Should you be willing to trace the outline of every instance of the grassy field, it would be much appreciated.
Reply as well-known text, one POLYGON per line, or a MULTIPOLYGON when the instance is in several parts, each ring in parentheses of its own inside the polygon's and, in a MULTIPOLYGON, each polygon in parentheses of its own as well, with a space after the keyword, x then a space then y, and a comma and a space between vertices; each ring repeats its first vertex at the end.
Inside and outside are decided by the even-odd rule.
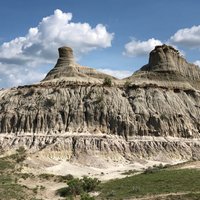
POLYGON ((35 195, 35 191, 28 188, 17 183, 19 178, 18 174, 20 170, 21 165, 19 161, 20 160, 21 160, 24 155, 22 154, 15 154, 13 155, 8 157, 0 158, 0 200, 38 200, 34 197, 35 195))
MULTIPOLYGON (((134 175, 136 172, 134 170, 126 172, 127 178, 111 180, 105 183, 101 183, 98 189, 100 193, 98 197, 92 199, 116 199, 114 200, 127 199, 142 198, 146 200, 200 200, 200 170, 194 169, 178 169, 178 166, 166 168, 158 166, 152 169, 148 169, 143 173, 134 175)), ((25 157, 24 153, 25 152, 21 151, 11 156, 0 158, 0 200, 40 200, 35 198, 39 188, 31 189, 25 186, 19 184, 19 180, 28 178, 32 180, 31 178, 45 181, 64 182, 69 183, 70 180, 75 180, 72 175, 62 176, 58 176, 46 174, 42 174, 36 177, 35 175, 31 174, 21 174, 21 166, 25 157)), ((81 199, 87 200, 90 198, 86 197, 81 199)), ((80 199, 78 196, 76 199, 80 199)))
MULTIPOLYGON (((200 170, 190 169, 164 169, 152 173, 140 174, 134 176, 128 177, 121 179, 117 179, 109 181, 105 183, 101 184, 100 189, 101 194, 99 195, 99 199, 121 199, 133 197, 141 197, 154 195, 174 193, 191 193, 184 195, 180 195, 176 197, 172 196, 165 197, 164 199, 191 199, 200 199, 200 194, 195 194, 196 192, 200 192, 200 170)), ((158 197, 158 199, 163 199, 163 198, 158 197)))

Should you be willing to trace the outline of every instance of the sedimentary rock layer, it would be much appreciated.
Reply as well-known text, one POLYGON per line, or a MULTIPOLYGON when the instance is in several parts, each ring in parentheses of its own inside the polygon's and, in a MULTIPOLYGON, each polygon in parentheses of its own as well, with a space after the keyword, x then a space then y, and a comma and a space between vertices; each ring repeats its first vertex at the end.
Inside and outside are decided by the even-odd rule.
POLYGON ((28 148, 43 149, 47 148, 54 152, 65 152, 65 157, 76 157, 83 152, 91 154, 94 150, 96 154, 115 155, 120 158, 132 159, 133 157, 156 158, 156 155, 165 155, 161 157, 166 157, 185 159, 198 158, 200 131, 200 98, 199 81, 200 71, 198 67, 189 63, 183 58, 178 53, 174 48, 164 45, 155 48, 150 54, 149 63, 136 72, 130 77, 120 80, 101 73, 93 69, 81 66, 75 62, 72 50, 66 47, 59 48, 59 58, 56 66, 52 69, 41 83, 28 86, 24 86, 0 91, 0 121, 1 145, 2 149, 24 145, 28 148), (150 139, 138 141, 136 137, 150 137, 150 139), (160 140, 159 138, 178 138, 181 140, 160 140), (112 83, 111 85, 105 83, 105 78, 109 79, 112 83), (76 137, 72 137, 65 136, 76 133, 76 137), (81 136, 86 134, 91 136, 86 138, 81 136), (116 136, 115 139, 104 136, 116 136))

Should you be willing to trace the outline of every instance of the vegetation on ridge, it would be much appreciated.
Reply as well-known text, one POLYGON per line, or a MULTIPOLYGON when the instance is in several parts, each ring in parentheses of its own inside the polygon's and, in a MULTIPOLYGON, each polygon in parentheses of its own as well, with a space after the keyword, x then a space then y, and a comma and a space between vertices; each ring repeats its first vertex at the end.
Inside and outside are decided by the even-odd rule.
POLYGON ((200 170, 194 169, 176 169, 181 167, 180 165, 167 167, 160 165, 149 168, 140 174, 133 174, 137 171, 132 170, 127 173, 128 176, 122 179, 116 179, 101 183, 97 178, 84 177, 81 179, 75 178, 71 175, 61 176, 57 176, 49 174, 42 174, 38 176, 31 174, 25 174, 21 173, 21 167, 23 164, 23 160, 26 156, 26 152, 24 148, 20 147, 15 154, 0 159, 0 199, 5 200, 17 199, 37 200, 37 194, 46 188, 42 185, 32 188, 22 185, 19 180, 28 178, 33 181, 34 177, 42 182, 44 181, 65 182, 66 186, 67 187, 59 189, 57 193, 65 198, 85 200, 116 199, 137 198, 146 197, 150 200, 196 200, 200 199, 200 170), (95 197, 90 197, 90 191, 99 191, 99 196, 95 197))
POLYGON ((58 194, 62 197, 73 197, 71 198, 78 196, 76 195, 81 195, 81 199, 84 200, 93 200, 94 198, 89 196, 89 194, 87 193, 94 191, 100 183, 100 181, 96 178, 92 178, 85 176, 81 179, 77 178, 75 178, 67 182, 67 187, 62 188, 57 191, 57 195, 58 194))
MULTIPOLYGON (((101 193, 99 197, 101 199, 121 199, 133 197, 138 197, 136 198, 147 196, 158 195, 162 194, 179 193, 184 193, 179 195, 184 197, 177 198, 180 199, 191 199, 186 196, 191 196, 196 198, 200 196, 200 170, 192 169, 161 169, 153 171, 155 170, 150 171, 140 174, 128 177, 121 179, 114 179, 100 185, 100 191, 101 193)), ((173 195, 173 197, 168 197, 165 199, 177 199, 173 195)))

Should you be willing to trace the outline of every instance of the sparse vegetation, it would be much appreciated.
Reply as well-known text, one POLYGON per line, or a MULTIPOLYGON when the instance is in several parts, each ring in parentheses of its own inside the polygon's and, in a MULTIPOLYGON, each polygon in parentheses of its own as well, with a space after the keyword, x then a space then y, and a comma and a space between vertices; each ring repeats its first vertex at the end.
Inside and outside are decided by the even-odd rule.
POLYGON ((112 85, 112 81, 110 77, 105 77, 104 80, 103 85, 106 86, 111 87, 112 85))
POLYGON ((161 165, 155 165, 152 167, 148 167, 144 172, 144 174, 154 173, 160 171, 158 170, 164 169, 168 167, 168 165, 164 165, 160 164, 161 165))
POLYGON ((43 174, 39 175, 16 173, 16 166, 19 166, 16 157, 26 154, 26 150, 22 146, 16 150, 16 154, 2 158, 0 158, 0 199, 7 200, 14 199, 19 200, 23 199, 32 200, 39 200, 35 198, 36 194, 39 194, 47 189, 42 185, 37 185, 31 189, 18 183, 19 179, 36 178, 52 181, 57 181, 66 182, 67 186, 58 190, 57 194, 68 199, 73 199, 77 198, 81 200, 108 199, 121 199, 156 195, 160 195, 153 200, 156 200, 195 200, 200 199, 200 170, 190 169, 177 169, 170 166, 156 165, 147 169, 142 173, 134 175, 137 171, 133 170, 130 170, 125 173, 132 176, 121 179, 117 179, 102 183, 96 178, 84 177, 81 179, 75 178, 71 175, 62 176, 58 176, 50 174, 43 174), (100 195, 94 198, 90 196, 90 193, 96 190, 100 191, 100 195), (165 197, 161 197, 163 193, 165 197))
POLYGON ((20 156, 24 153, 24 149, 23 148, 19 148, 16 154, 2 158, 0 158, 0 199, 5 200, 9 200, 13 199, 18 200, 39 200, 34 197, 35 195, 33 191, 25 186, 18 184, 18 179, 20 178, 16 172, 16 165, 17 167, 19 163, 17 162, 19 157, 17 156, 21 155, 20 156))
POLYGON ((92 178, 85 176, 84 176, 82 180, 82 186, 84 191, 86 192, 90 192, 95 190, 100 183, 100 181, 96 178, 92 178))
POLYGON ((22 163, 26 158, 26 152, 25 148, 21 146, 22 147, 20 147, 16 150, 16 154, 11 155, 10 157, 16 161, 18 163, 22 163))
MULTIPOLYGON (((100 199, 122 199, 132 197, 140 197, 148 195, 153 195, 173 193, 191 193, 191 195, 197 199, 195 196, 199 197, 200 187, 199 189, 200 183, 200 170, 190 169, 182 169, 178 170, 172 169, 161 169, 152 173, 144 173, 129 177, 121 179, 111 180, 107 182, 100 185, 100 190, 101 194, 99 196, 100 199)), ((187 200, 187 198, 184 197, 179 199, 187 200)), ((176 199, 175 197, 171 199, 176 199)), ((189 200, 193 198, 188 198, 189 200)))
POLYGON ((44 104, 46 107, 50 107, 55 106, 53 105, 57 102, 53 99, 46 99, 44 103, 44 104))
POLYGON ((122 175, 132 175, 136 173, 138 173, 138 171, 136 170, 130 170, 123 172, 122 175))
POLYGON ((41 174, 38 176, 40 179, 49 180, 55 177, 55 175, 51 174, 41 174))
POLYGON ((66 182, 74 179, 73 175, 69 174, 68 175, 62 176, 57 176, 58 183, 59 182, 66 182))
POLYGON ((85 194, 81 194, 81 196, 80 200, 95 200, 95 198, 90 196, 88 193, 83 193, 85 194))
POLYGON ((62 188, 57 191, 57 195, 58 194, 62 197, 68 197, 72 196, 76 197, 78 195, 82 195, 82 199, 86 199, 87 198, 93 200, 87 195, 86 195, 87 193, 95 190, 100 183, 99 179, 87 177, 86 176, 81 179, 77 178, 73 178, 73 179, 68 181, 67 183, 68 187, 62 188))
POLYGON ((130 87, 131 83, 130 81, 126 81, 124 84, 124 86, 126 89, 130 87))
POLYGON ((33 87, 29 88, 28 89, 28 90, 26 94, 25 93, 24 97, 28 97, 33 95, 35 92, 35 88, 31 88, 33 87))

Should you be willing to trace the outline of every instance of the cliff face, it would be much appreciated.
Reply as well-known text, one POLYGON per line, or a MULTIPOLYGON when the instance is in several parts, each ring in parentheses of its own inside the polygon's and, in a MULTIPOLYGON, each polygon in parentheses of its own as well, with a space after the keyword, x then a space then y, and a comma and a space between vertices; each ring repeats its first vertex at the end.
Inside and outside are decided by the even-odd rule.
POLYGON ((15 89, 8 91, 1 91, 0 133, 18 134, 22 135, 27 133, 42 134, 63 134, 67 132, 72 133, 89 133, 93 134, 104 133, 122 136, 126 139, 132 136, 168 136, 189 138, 199 138, 200 124, 200 93, 197 91, 170 90, 158 88, 126 88, 109 87, 90 85, 77 86, 60 84, 57 86, 34 86, 15 89))
POLYGON ((39 150, 50 156, 57 155, 71 160, 74 156, 80 158, 82 154, 91 155, 101 155, 115 159, 130 159, 137 157, 151 159, 199 159, 200 135, 200 95, 198 79, 200 72, 197 66, 188 63, 180 56, 176 50, 171 47, 164 45, 155 48, 150 54, 149 63, 131 76, 123 80, 118 80, 114 78, 90 68, 82 67, 74 62, 72 49, 66 47, 59 49, 60 56, 56 65, 42 82, 38 84, 9 89, 0 91, 0 134, 1 140, 0 144, 3 150, 23 145, 28 149, 39 150), (103 83, 105 77, 109 77, 114 85, 110 87, 103 83))

